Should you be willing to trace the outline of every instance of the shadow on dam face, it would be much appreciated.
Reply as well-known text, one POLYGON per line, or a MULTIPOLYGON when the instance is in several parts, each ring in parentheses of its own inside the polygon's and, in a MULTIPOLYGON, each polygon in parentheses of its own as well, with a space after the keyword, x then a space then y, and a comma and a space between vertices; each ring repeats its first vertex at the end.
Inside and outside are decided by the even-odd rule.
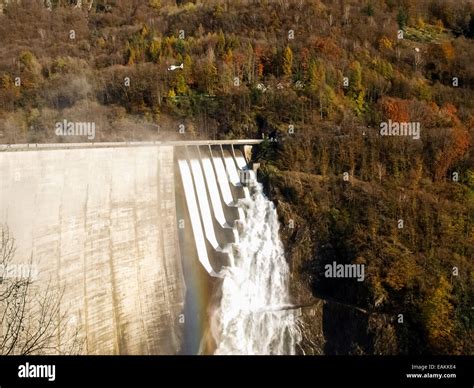
MULTIPOLYGON (((186 287, 184 310, 181 321, 184 326, 183 341, 180 354, 187 355, 192 355, 199 354, 201 350, 201 344, 202 338, 208 324, 207 319, 207 310, 212 291, 211 280, 209 275, 197 259, 197 252, 193 234, 190 227, 191 223, 184 193, 184 188, 180 179, 176 179, 176 202, 178 231, 181 260, 183 269, 184 280, 186 287)), ((179 177, 180 172, 176 163, 175 166, 175 176, 179 177)))
MULTIPOLYGON (((64 291, 58 314, 66 314, 72 320, 64 323, 70 331, 77 331, 83 354, 185 354, 212 353, 213 344, 202 339, 209 326, 207 310, 213 292, 220 280, 211 276, 198 254, 196 242, 177 158, 182 157, 184 148, 176 145, 142 145, 99 147, 63 147, 39 149, 17 147, 13 152, 0 148, 0 225, 6 225, 15 239, 16 245, 15 264, 33 262, 38 274, 34 281, 39 290, 51 284, 64 291)), ((233 147, 214 153, 215 146, 201 144, 185 155, 194 159, 203 157, 207 163, 188 162, 197 186, 196 173, 202 169, 201 183, 215 175, 214 194, 208 186, 199 198, 199 214, 206 210, 213 213, 211 224, 217 240, 213 245, 204 221, 205 248, 209 253, 210 265, 218 271, 218 265, 226 265, 223 247, 232 235, 232 225, 239 213, 229 197, 237 191, 243 193, 241 186, 227 186, 227 175, 218 171, 224 164, 219 158, 227 157, 226 163, 232 163, 233 147), (216 207, 221 201, 223 207, 216 217, 216 207), (204 209, 202 201, 206 196, 209 202, 204 209), (219 201, 212 202, 212 195, 218 195, 219 201)))

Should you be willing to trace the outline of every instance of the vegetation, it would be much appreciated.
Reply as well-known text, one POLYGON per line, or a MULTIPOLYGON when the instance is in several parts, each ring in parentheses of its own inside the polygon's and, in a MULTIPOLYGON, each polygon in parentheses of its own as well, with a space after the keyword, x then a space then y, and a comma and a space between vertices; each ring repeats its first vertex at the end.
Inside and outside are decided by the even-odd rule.
POLYGON ((80 353, 82 346, 81 341, 78 337, 78 328, 70 325, 68 314, 60 309, 62 294, 51 282, 44 288, 39 287, 35 280, 36 272, 31 263, 18 263, 15 259, 15 241, 6 225, 0 225, 0 344, 0 355, 32 355, 73 354, 80 353))
POLYGON ((259 138, 270 136, 278 141, 266 141, 254 155, 262 162, 262 177, 279 209, 295 287, 305 288, 300 298, 323 297, 388 318, 384 331, 392 333, 391 346, 360 346, 359 353, 472 353, 474 167, 471 147, 473 139, 474 33, 474 5, 463 0, 356 0, 246 1, 242 0, 176 1, 83 1, 80 8, 75 1, 52 1, 51 12, 40 1, 26 0, 6 4, 0 19, 0 142, 77 141, 55 137, 54 123, 64 119, 96 122, 97 140, 163 138, 259 138), (333 281, 324 278, 324 264, 334 261, 366 264, 366 280, 360 284, 350 279, 333 281), (380 136, 381 121, 421 123, 421 138, 380 136), (168 70, 169 66, 182 64, 184 69, 168 70), (180 123, 186 125, 184 135, 178 131, 180 123), (398 314, 403 314, 403 323, 398 323, 398 314))

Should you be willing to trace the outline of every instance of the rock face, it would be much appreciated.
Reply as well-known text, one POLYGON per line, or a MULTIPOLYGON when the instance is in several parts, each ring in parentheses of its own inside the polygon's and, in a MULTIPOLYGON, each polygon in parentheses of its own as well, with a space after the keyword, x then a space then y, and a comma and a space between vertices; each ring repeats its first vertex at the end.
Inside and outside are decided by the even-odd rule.
POLYGON ((185 291, 176 226, 173 147, 156 147, 140 147, 10 152, 0 153, 0 223, 7 224, 16 241, 15 263, 28 263, 31 258, 38 271, 37 285, 41 288, 51 283, 64 290, 61 309, 70 319, 67 324, 78 330, 85 354, 177 354, 181 347, 183 332, 180 316, 183 310, 185 291))

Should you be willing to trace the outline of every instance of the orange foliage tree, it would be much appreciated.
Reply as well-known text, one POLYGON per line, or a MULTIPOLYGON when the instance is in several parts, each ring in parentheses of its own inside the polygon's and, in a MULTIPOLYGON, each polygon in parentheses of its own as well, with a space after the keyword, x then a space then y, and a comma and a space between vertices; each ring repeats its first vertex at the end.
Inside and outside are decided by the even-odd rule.
POLYGON ((456 163, 463 158, 470 146, 470 141, 469 134, 457 116, 457 110, 453 105, 448 103, 442 108, 440 112, 448 121, 452 126, 452 127, 441 148, 436 155, 437 162, 435 170, 435 180, 439 181, 443 179, 450 168, 456 163))
POLYGON ((389 97, 383 97, 380 101, 381 109, 384 116, 387 119, 398 122, 408 122, 410 118, 409 115, 409 105, 407 100, 397 98, 389 97))

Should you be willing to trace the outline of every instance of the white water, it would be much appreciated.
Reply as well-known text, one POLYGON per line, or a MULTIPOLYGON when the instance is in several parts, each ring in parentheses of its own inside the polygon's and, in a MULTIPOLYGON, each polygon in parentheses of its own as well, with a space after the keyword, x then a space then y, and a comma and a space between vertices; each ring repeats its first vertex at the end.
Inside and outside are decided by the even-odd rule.
POLYGON ((289 287, 289 269, 284 254, 283 246, 278 234, 279 224, 274 206, 263 194, 261 185, 252 179, 250 186, 251 197, 240 200, 239 206, 243 208, 244 217, 239 228, 239 241, 230 254, 235 264, 231 267, 225 267, 221 273, 223 277, 221 289, 222 293, 218 305, 211 310, 211 334, 216 344, 215 354, 236 354, 251 355, 294 354, 301 337, 297 322, 297 317, 294 310, 284 308, 290 306, 289 287))

